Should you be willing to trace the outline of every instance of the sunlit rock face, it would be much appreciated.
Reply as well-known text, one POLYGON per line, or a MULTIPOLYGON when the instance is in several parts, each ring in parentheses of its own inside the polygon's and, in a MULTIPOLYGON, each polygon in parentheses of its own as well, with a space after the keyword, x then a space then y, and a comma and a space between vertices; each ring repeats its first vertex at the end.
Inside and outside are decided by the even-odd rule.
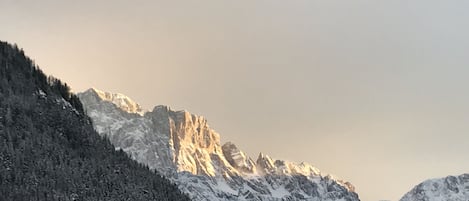
POLYGON ((112 103, 116 106, 122 110, 126 112, 131 113, 143 114, 144 112, 141 106, 133 101, 129 98, 126 96, 122 94, 116 93, 115 94, 98 90, 99 89, 91 88, 93 89, 89 89, 94 92, 99 99, 107 101, 112 103))
POLYGON ((469 174, 464 174, 457 176, 449 176, 444 178, 434 179, 427 180, 421 183, 416 186, 410 191, 403 196, 400 201, 465 201, 469 200, 469 174))
POLYGON ((253 173, 257 173, 256 164, 251 158, 247 157, 245 153, 238 149, 236 145, 230 142, 228 142, 223 145, 222 150, 223 148, 223 154, 228 162, 229 162, 231 166, 240 171, 247 174, 253 173))
POLYGON ((359 200, 351 184, 336 179, 328 175, 323 176, 317 168, 305 163, 298 164, 281 160, 275 160, 267 155, 260 153, 256 161, 249 157, 233 143, 229 142, 222 146, 220 142, 220 135, 211 128, 204 117, 195 115, 185 111, 174 111, 167 106, 156 106, 153 110, 145 112, 139 105, 124 95, 105 92, 95 89, 90 89, 78 95, 87 113, 92 119, 96 130, 102 135, 107 137, 118 149, 122 149, 138 162, 145 164, 165 175, 178 185, 180 189, 187 193, 195 200, 315 200, 322 201, 343 200, 352 201, 359 200))

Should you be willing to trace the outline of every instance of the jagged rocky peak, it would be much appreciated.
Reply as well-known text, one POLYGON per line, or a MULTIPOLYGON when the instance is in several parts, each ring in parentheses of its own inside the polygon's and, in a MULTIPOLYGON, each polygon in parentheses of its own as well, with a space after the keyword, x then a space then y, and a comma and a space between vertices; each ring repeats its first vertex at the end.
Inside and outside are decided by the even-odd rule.
POLYGON ((351 192, 355 192, 355 186, 352 184, 350 182, 339 179, 336 178, 336 176, 329 174, 325 176, 324 177, 324 178, 330 181, 334 181, 336 182, 345 188, 349 191, 351 192))
POLYGON ((256 167, 256 165, 252 159, 246 156, 246 154, 240 150, 238 148, 235 144, 231 142, 226 142, 222 147, 223 153, 227 161, 235 168, 240 171, 244 173, 255 173, 257 172, 256 167))
POLYGON ((170 128, 169 133, 173 143, 176 157, 176 161, 181 170, 188 171, 192 173, 212 176, 217 175, 211 162, 211 154, 221 155, 222 153, 220 143, 220 138, 219 134, 209 127, 205 118, 191 114, 186 111, 169 111, 168 115, 170 128))
POLYGON ((343 183, 323 177, 316 168, 305 163, 297 164, 280 160, 274 160, 267 155, 261 153, 256 161, 252 160, 233 143, 229 142, 221 146, 219 134, 209 126, 206 119, 202 116, 192 114, 187 111, 176 111, 167 106, 161 105, 155 107, 142 115, 136 115, 135 112, 141 111, 135 102, 121 94, 106 93, 96 89, 92 89, 79 95, 88 115, 93 119, 93 125, 100 134, 108 137, 115 146, 121 148, 139 162, 159 171, 173 180, 183 190, 195 200, 259 200, 263 201, 286 200, 298 201, 303 200, 321 200, 325 201, 340 200, 348 200, 355 201, 359 200, 355 192, 351 191, 343 183))
POLYGON ((276 170, 274 162, 270 156, 266 155, 261 152, 260 154, 259 152, 258 158, 256 161, 257 168, 260 172, 265 174, 274 173, 276 172, 276 170))
POLYGON ((270 156, 260 153, 256 162, 259 170, 264 173, 278 174, 289 175, 301 175, 314 177, 317 176, 321 176, 321 172, 315 167, 307 163, 303 162, 298 164, 293 162, 282 160, 273 160, 270 156))
POLYGON ((320 176, 321 172, 315 167, 307 163, 303 162, 299 164, 288 161, 276 160, 275 163, 276 167, 281 173, 286 174, 298 175, 313 176, 320 176))
POLYGON ((144 114, 144 111, 142 107, 134 101, 128 97, 124 95, 119 93, 115 93, 105 92, 95 88, 91 88, 84 92, 85 93, 92 93, 96 95, 99 98, 104 101, 107 101, 112 103, 124 111, 128 112, 129 113, 134 113, 142 115, 144 114))
POLYGON ((439 201, 443 200, 456 201, 467 201, 469 197, 469 174, 464 174, 457 176, 448 176, 444 178, 433 179, 427 180, 419 184, 401 198, 400 201, 439 201))
MULTIPOLYGON (((179 172, 183 171, 198 175, 204 175, 213 176, 221 174, 215 168, 212 162, 212 158, 222 154, 219 134, 208 126, 206 118, 190 113, 187 110, 175 111, 168 106, 160 105, 155 107, 151 112, 147 112, 144 117, 150 120, 152 129, 157 133, 168 137, 168 144, 172 154, 172 160, 179 172)), ((222 164, 228 164, 224 159, 219 162, 222 164)))
POLYGON ((185 110, 179 111, 175 111, 171 110, 168 106, 164 106, 160 105, 155 107, 153 111, 150 115, 152 119, 156 125, 160 125, 161 128, 169 126, 169 130, 164 132, 169 132, 171 136, 175 143, 183 145, 195 145, 196 148, 202 148, 207 149, 211 152, 216 151, 217 147, 220 152, 220 137, 218 133, 209 127, 206 119, 202 116, 192 114, 185 110))

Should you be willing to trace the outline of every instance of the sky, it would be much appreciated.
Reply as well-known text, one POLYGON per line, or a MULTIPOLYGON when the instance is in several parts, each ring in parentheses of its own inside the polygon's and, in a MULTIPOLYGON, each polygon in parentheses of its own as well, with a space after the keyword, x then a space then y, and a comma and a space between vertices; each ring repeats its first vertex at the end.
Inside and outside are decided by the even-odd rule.
POLYGON ((365 201, 397 200, 415 185, 426 179, 461 174, 469 171, 469 94, 469 56, 469 1, 397 0, 356 0, 350 1, 328 0, 305 0, 285 1, 273 0, 225 1, 221 0, 189 1, 59 0, 0 0, 0 40, 16 43, 46 72, 64 80, 77 92, 93 87, 106 91, 124 93, 149 110, 158 105, 168 105, 177 110, 183 109, 206 117, 212 127, 220 133, 222 142, 232 141, 254 159, 260 151, 276 158, 299 162, 304 161, 354 184, 361 199, 365 201))

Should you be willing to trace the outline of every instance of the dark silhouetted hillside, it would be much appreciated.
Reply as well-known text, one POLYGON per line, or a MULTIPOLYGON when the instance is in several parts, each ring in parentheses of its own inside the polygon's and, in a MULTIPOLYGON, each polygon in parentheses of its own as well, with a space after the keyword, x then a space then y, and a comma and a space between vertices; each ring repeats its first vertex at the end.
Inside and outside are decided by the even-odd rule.
POLYGON ((21 200, 29 201, 40 200, 81 200, 85 201, 104 200, 190 200, 165 178, 132 160, 122 151, 116 151, 109 141, 101 137, 94 131, 90 119, 85 115, 81 103, 66 84, 55 78, 46 76, 19 48, 0 41, 0 201, 21 200))

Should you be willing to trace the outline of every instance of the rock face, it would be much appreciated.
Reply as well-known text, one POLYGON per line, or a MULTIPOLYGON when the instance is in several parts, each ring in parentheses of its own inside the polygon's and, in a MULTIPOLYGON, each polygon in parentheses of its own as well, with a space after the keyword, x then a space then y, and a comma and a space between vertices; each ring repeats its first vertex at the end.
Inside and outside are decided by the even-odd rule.
POLYGON ((256 161, 250 158, 233 143, 220 144, 220 135, 211 128, 204 117, 195 115, 185 111, 174 111, 166 106, 157 106, 151 111, 144 112, 140 106, 121 94, 114 94, 100 91, 96 89, 90 89, 77 95, 79 95, 87 113, 93 120, 95 128, 101 135, 107 136, 114 145, 130 154, 132 158, 157 170, 178 184, 179 188, 190 195, 195 200, 316 200, 320 201, 345 200, 350 201, 359 200, 351 184, 321 174, 319 170, 310 165, 304 163, 298 164, 280 160, 275 160, 264 154, 260 154, 256 161))
POLYGON ((404 195, 399 201, 467 201, 469 198, 469 174, 464 174, 459 176, 450 176, 443 178, 435 179, 431 179, 423 182, 414 187, 411 191, 404 195))

